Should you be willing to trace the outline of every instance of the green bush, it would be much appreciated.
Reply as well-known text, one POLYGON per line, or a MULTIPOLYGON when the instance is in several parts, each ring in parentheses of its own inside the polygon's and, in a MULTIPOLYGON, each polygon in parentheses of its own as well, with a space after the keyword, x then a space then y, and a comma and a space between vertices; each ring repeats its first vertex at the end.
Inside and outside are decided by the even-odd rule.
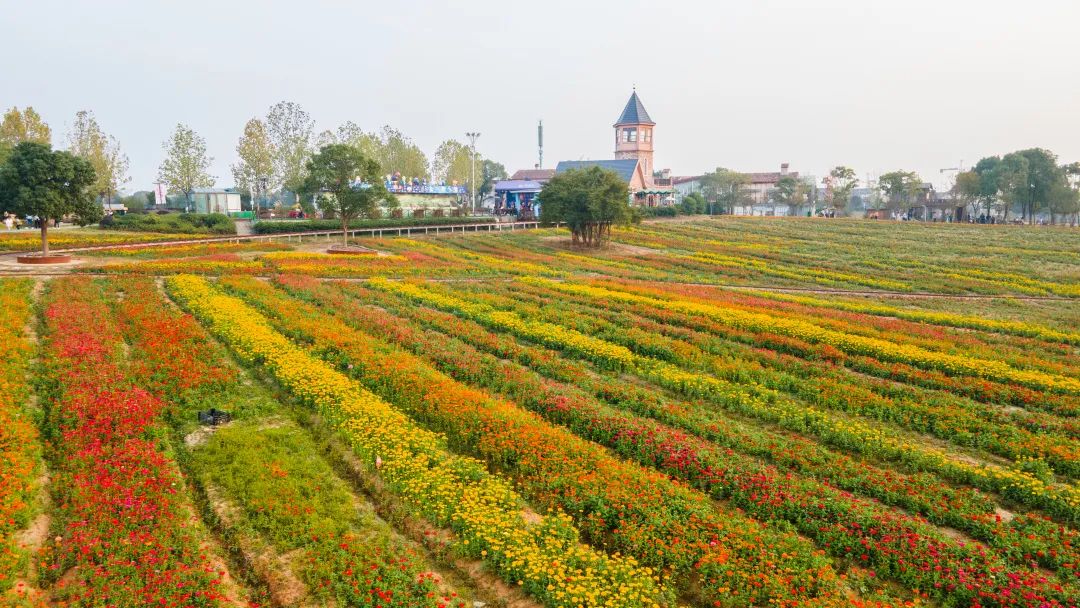
MULTIPOLYGON (((349 226, 353 229, 388 228, 411 226, 429 226, 453 224, 478 223, 492 223, 492 217, 443 217, 421 218, 391 218, 379 219, 362 219, 351 221, 349 226)), ((336 220, 292 220, 264 221, 255 222, 254 231, 259 234, 273 234, 291 232, 300 232, 340 230, 342 225, 336 220)))
POLYGON ((116 215, 105 218, 100 224, 102 228, 118 230, 167 233, 198 234, 235 234, 235 222, 224 214, 197 214, 181 213, 164 215, 148 214, 136 214, 116 215))

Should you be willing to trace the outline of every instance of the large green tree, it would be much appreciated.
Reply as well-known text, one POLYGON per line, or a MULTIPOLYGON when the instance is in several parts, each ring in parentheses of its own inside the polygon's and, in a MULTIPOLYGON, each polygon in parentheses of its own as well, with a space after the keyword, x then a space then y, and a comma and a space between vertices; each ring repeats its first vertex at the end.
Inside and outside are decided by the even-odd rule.
POLYGON ((69 215, 74 215, 77 222, 84 225, 100 219, 102 209, 94 200, 93 188, 96 178, 93 167, 89 162, 66 151, 54 151, 46 144, 34 142, 23 142, 14 146, 0 169, 0 208, 18 215, 32 215, 42 218, 41 229, 42 253, 48 255, 48 220, 58 220, 69 215))
POLYGON ((851 202, 853 190, 858 184, 858 180, 854 169, 846 166, 837 166, 831 170, 827 179, 829 187, 829 204, 838 211, 847 212, 851 202))
POLYGON ((611 226, 628 223, 631 217, 627 184, 615 172, 595 166, 583 169, 575 169, 554 176, 543 188, 539 196, 541 207, 541 221, 548 224, 565 222, 571 231, 573 244, 598 248, 610 238, 611 226))
POLYGON ((309 114, 297 103, 282 101, 271 107, 265 120, 266 131, 273 151, 274 182, 289 191, 296 192, 303 186, 305 179, 306 164, 312 155, 312 138, 314 123, 309 114))
POLYGON ((345 144, 331 144, 323 147, 306 164, 306 178, 300 192, 317 195, 320 209, 341 219, 343 234, 343 244, 348 245, 347 230, 350 221, 361 216, 372 216, 380 203, 392 204, 395 200, 384 187, 379 164, 373 159, 365 157, 356 147, 345 144))
POLYGON ((0 121, 0 163, 2 163, 13 147, 22 142, 33 142, 51 145, 51 130, 38 113, 32 107, 28 106, 23 110, 13 107, 5 113, 0 121))
POLYGON ((723 208, 730 214, 734 213, 735 207, 752 204, 753 200, 748 188, 749 178, 745 174, 718 167, 715 171, 706 174, 701 177, 701 191, 706 200, 710 204, 709 209, 710 215, 723 208))
POLYGON ((231 166, 236 187, 254 197, 264 196, 278 187, 274 181, 274 150, 270 142, 265 123, 254 117, 246 123, 243 133, 238 142, 236 149, 239 161, 231 166))
POLYGON ((1011 153, 1002 158, 1002 164, 1006 167, 999 185, 1005 198, 1015 205, 1019 205, 1023 219, 1033 224, 1035 215, 1040 211, 1048 207, 1053 193, 1057 190, 1065 179, 1065 174, 1062 168, 1058 166, 1056 155, 1046 149, 1034 148, 1011 153))
POLYGON ((103 133, 93 113, 89 111, 84 110, 77 113, 71 131, 68 135, 69 150, 74 154, 87 160, 94 168, 97 178, 92 191, 101 196, 105 201, 109 201, 130 179, 127 174, 129 163, 128 157, 123 153, 116 139, 103 133))
POLYGON ((906 210, 915 204, 922 181, 916 172, 904 171, 894 171, 881 175, 878 179, 878 188, 881 193, 887 207, 896 210, 906 210))
POLYGON ((205 188, 214 186, 215 178, 209 174, 209 168, 214 158, 207 155, 207 148, 205 140, 190 128, 183 124, 178 124, 172 136, 162 144, 167 156, 159 167, 158 180, 166 184, 171 192, 183 194, 189 202, 194 188, 205 188))
POLYGON ((478 176, 477 181, 479 182, 478 195, 482 200, 485 195, 493 191, 496 181, 507 179, 508 174, 504 166, 500 163, 488 159, 484 159, 477 165, 478 176))
MULTIPOLYGON (((472 172, 472 150, 468 145, 453 139, 443 141, 436 151, 432 160, 432 171, 433 179, 450 184, 457 183, 471 186, 472 172)), ((478 174, 481 169, 482 158, 478 154, 476 160, 478 174)))

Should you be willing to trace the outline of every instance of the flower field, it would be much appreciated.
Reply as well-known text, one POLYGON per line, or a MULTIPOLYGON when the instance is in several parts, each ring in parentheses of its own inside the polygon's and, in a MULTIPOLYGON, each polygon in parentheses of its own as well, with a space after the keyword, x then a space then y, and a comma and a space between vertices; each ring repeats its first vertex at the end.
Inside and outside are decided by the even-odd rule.
POLYGON ((1080 605, 1080 281, 1080 247, 1075 230, 780 219, 723 218, 649 223, 616 230, 609 248, 574 250, 561 230, 360 240, 370 255, 329 255, 319 243, 171 245, 88 256, 77 277, 0 279, 0 363, 0 599, 13 606, 64 606, 673 607, 811 606, 1072 607, 1080 605), (231 414, 225 424, 204 426, 197 415, 213 407, 231 414))

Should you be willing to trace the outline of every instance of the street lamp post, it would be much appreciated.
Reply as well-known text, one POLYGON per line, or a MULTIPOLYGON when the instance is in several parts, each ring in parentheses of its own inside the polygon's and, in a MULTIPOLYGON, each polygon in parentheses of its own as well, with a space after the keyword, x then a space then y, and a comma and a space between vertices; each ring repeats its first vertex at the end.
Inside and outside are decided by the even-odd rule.
POLYGON ((470 183, 471 190, 472 211, 475 215, 477 211, 476 188, 476 141, 480 134, 479 132, 467 132, 466 135, 470 141, 470 146, 472 154, 471 172, 472 176, 470 183))

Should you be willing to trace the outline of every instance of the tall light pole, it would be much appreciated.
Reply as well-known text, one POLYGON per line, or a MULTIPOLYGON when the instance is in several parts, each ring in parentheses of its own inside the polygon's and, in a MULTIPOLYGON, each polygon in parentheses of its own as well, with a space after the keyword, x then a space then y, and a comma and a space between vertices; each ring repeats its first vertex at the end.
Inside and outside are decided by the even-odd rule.
POLYGON ((480 134, 479 132, 467 132, 466 135, 469 138, 472 155, 472 178, 470 183, 472 192, 471 195, 473 213, 475 214, 477 210, 476 189, 476 141, 480 134))

